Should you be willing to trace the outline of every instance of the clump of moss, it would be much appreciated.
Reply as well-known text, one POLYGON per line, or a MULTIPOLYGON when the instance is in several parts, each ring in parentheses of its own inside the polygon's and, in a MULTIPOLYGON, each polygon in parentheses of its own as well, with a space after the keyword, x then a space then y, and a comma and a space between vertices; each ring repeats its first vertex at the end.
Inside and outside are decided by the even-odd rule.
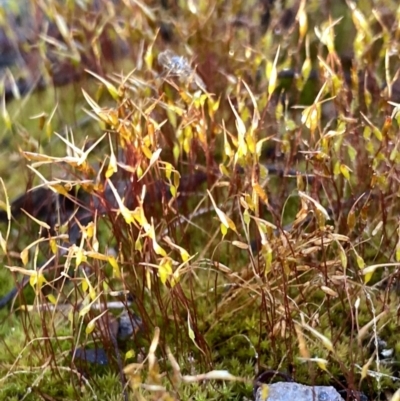
MULTIPOLYGON (((391 27, 383 6, 370 15, 353 3, 317 9, 316 2, 298 3, 281 14, 278 7, 234 1, 227 5, 214 4, 213 14, 202 1, 195 5, 125 3, 103 2, 101 11, 70 4, 64 11, 59 4, 37 6, 58 30, 53 40, 38 38, 43 74, 57 74, 48 64, 71 62, 82 72, 87 69, 92 80, 80 81, 72 88, 47 92, 5 105, 2 115, 6 128, 2 138, 11 133, 19 139, 4 167, 28 165, 31 184, 43 185, 56 200, 48 214, 58 213, 57 225, 28 215, 26 225, 4 218, 1 244, 7 269, 32 277, 18 309, 4 319, 4 381, 7 395, 24 396, 32 388, 32 397, 83 398, 86 394, 127 399, 128 391, 138 399, 178 399, 250 396, 253 377, 262 369, 286 371, 301 383, 328 384, 363 391, 372 396, 395 387, 396 366, 379 361, 370 345, 383 336, 398 360, 396 333, 397 312, 394 291, 398 278, 399 248, 397 203, 398 63, 390 44, 399 36, 395 26, 391 27), (110 321, 104 324, 101 311, 117 292, 134 296, 130 312, 140 316, 143 327, 131 338, 115 345, 110 321), (111 360, 105 368, 90 366, 85 377, 70 356, 77 347, 100 347, 111 360), (33 269, 50 258, 58 258, 58 274, 33 269), (82 103, 89 120, 61 131, 60 126, 82 115, 82 103), (74 205, 69 214, 56 203, 67 199, 74 205), (128 43, 130 60, 117 59, 128 43), (58 311, 50 313, 40 308, 45 303, 58 311), (29 102, 35 103, 39 110, 28 110, 29 102), (29 373, 17 374, 28 363, 29 373)), ((23 191, 21 175, 4 174, 4 206, 7 210, 7 197, 23 191)))

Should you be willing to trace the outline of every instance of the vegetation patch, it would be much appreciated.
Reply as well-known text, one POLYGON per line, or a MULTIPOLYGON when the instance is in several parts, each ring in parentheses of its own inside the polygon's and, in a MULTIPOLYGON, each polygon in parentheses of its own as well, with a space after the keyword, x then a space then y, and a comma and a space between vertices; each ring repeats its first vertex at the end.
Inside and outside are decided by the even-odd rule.
POLYGON ((0 363, 2 395, 8 400, 149 399, 252 399, 255 380, 263 371, 268 383, 285 378, 309 385, 334 385, 346 399, 398 399, 399 362, 398 317, 400 249, 399 228, 399 65, 400 9, 396 2, 254 1, 129 2, 112 0, 96 2, 26 2, 35 18, 2 5, 3 48, 17 49, 17 57, 8 56, 8 69, 2 69, 1 188, 1 294, 0 363), (12 34, 31 23, 24 36, 12 34))

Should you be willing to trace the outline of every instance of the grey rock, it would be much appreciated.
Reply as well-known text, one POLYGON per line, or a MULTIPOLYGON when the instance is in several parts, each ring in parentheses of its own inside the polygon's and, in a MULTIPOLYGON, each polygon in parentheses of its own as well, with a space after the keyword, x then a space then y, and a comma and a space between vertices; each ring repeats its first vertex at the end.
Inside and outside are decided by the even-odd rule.
POLYGON ((106 353, 104 349, 103 348, 87 349, 82 347, 75 350, 75 360, 88 363, 101 365, 103 366, 108 365, 108 358, 106 353))
POLYGON ((138 331, 143 329, 143 324, 142 320, 138 316, 131 314, 126 310, 119 316, 119 325, 118 329, 117 338, 119 341, 123 341, 127 340, 133 336, 138 331))
POLYGON ((292 382, 279 382, 268 385, 268 396, 266 399, 262 399, 261 388, 257 389, 255 401, 332 401, 343 401, 343 399, 337 391, 332 386, 308 386, 292 382))

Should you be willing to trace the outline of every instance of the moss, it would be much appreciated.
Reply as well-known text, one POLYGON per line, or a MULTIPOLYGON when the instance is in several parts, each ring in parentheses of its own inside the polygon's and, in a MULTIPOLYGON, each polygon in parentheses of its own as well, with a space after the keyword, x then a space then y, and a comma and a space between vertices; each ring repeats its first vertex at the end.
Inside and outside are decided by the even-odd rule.
MULTIPOLYGON (((144 215, 133 214, 134 222, 121 206, 104 216, 97 216, 96 235, 99 248, 88 231, 80 246, 86 251, 85 270, 75 268, 78 256, 74 253, 67 283, 50 280, 45 289, 77 309, 72 324, 67 313, 43 313, 1 310, 1 369, 6 397, 18 399, 26 395, 29 387, 44 372, 39 384, 25 399, 80 399, 94 395, 71 364, 71 346, 93 340, 87 331, 89 316, 79 316, 79 303, 95 302, 96 295, 105 300, 107 289, 126 289, 135 296, 134 309, 141 315, 145 329, 120 347, 125 351, 134 348, 137 373, 126 377, 144 399, 175 397, 179 399, 240 399, 251 396, 253 376, 262 368, 294 371, 297 382, 318 384, 359 383, 360 374, 355 365, 364 366, 371 356, 372 327, 359 344, 359 331, 386 309, 387 315, 377 322, 377 333, 395 349, 395 360, 399 359, 400 347, 397 338, 397 296, 381 282, 384 278, 397 279, 392 267, 378 267, 366 284, 363 267, 394 262, 398 246, 397 224, 399 186, 394 176, 397 127, 384 118, 393 112, 383 101, 383 94, 367 78, 381 82, 388 38, 370 37, 363 24, 355 25, 349 7, 340 2, 327 11, 316 0, 306 4, 309 25, 307 41, 300 40, 298 25, 287 26, 291 10, 281 15, 277 7, 271 10, 271 29, 261 35, 257 27, 259 20, 250 4, 236 1, 215 6, 213 15, 208 15, 205 2, 199 2, 197 13, 180 3, 175 10, 136 8, 134 20, 125 4, 108 3, 107 13, 99 13, 95 31, 130 39, 131 56, 112 65, 98 57, 97 41, 87 31, 86 10, 57 9, 74 29, 70 35, 89 51, 85 54, 111 84, 118 86, 122 81, 113 74, 121 69, 125 77, 134 67, 123 94, 93 78, 59 89, 52 88, 6 105, 12 125, 0 132, 4 152, 0 169, 10 199, 26 190, 25 181, 42 182, 31 170, 55 179, 65 176, 77 180, 93 179, 107 185, 104 176, 113 154, 124 158, 113 178, 125 169, 146 172, 144 178, 125 172, 135 186, 120 202, 125 204, 137 197, 140 210, 141 183, 172 179, 166 170, 171 162, 183 177, 197 167, 214 171, 187 196, 182 193, 177 202, 145 201, 144 215), (170 19, 183 42, 191 47, 198 70, 213 95, 195 94, 189 84, 173 77, 163 83, 156 57, 165 47, 157 33, 159 17, 170 19), (195 376, 213 369, 226 370, 246 381, 199 380, 193 384, 179 382, 169 351, 175 356, 182 373, 195 376), (271 175, 263 188, 257 185, 265 179, 259 161, 313 174, 304 187, 298 179, 271 175), (279 71, 290 65, 300 72, 308 55, 315 71, 302 88, 296 74, 273 85, 273 67, 279 71), (100 144, 92 150, 85 165, 65 157, 79 151, 52 133, 54 129, 81 149, 87 138, 94 142, 106 133, 100 144), (333 114, 313 114, 318 120, 312 121, 292 105, 314 105, 335 94, 336 99, 330 102, 333 114), (328 36, 316 36, 314 26, 321 30, 334 28, 336 52, 327 46, 328 36), (82 107, 108 121, 77 124, 85 114, 82 107), (249 240, 262 237, 261 257, 247 249, 249 240), (115 251, 121 276, 105 254, 112 247, 115 251), (323 370, 305 356, 326 359, 328 373, 323 370), (19 148, 42 155, 30 162, 19 153, 19 148), (151 392, 140 383, 165 386, 166 391, 151 392), (199 207, 210 207, 208 212, 192 218, 191 212, 199 207), (271 229, 263 220, 286 227, 285 233, 271 229), (51 121, 30 118, 44 112, 48 117, 57 108, 51 121), (41 163, 50 156, 63 157, 63 163, 41 163), (333 210, 326 225, 322 223, 323 208, 333 210), (6 376, 13 364, 24 373, 6 376), (327 12, 344 20, 333 26, 327 12), (86 167, 96 170, 104 163, 103 173, 97 176, 86 167), (82 96, 81 86, 100 108, 82 96), (351 88, 342 80, 353 72, 351 88), (152 343, 155 348, 155 362, 148 354, 152 343), (217 169, 229 172, 216 180, 217 169), (368 70, 358 83, 357 71, 368 70), (52 363, 45 372, 42 368, 49 359, 52 363), (364 209, 364 198, 369 198, 370 206, 364 209), (64 124, 73 126, 67 136, 64 124), (333 342, 333 352, 324 338, 333 342), (260 160, 254 150, 262 150, 260 160), (316 98, 326 80, 324 91, 316 98)), ((122 400, 122 387, 115 365, 82 367, 98 399, 122 400)), ((20 251, 37 239, 38 224, 26 218, 13 223, 2 265, 21 266, 20 251)), ((379 389, 377 380, 368 376, 358 387, 373 399, 379 389)), ((9 270, 0 268, 0 293, 6 293, 14 283, 9 270)), ((365 23, 376 31, 375 15, 366 15, 372 4, 367 0, 358 5, 365 13, 365 23)), ((22 304, 39 301, 30 285, 23 291, 22 304)), ((52 256, 45 243, 38 255, 38 264, 52 256)), ((397 375, 396 367, 381 365, 382 373, 397 375)), ((379 383, 385 390, 394 387, 389 377, 379 383)), ((183 56, 185 49, 172 43, 167 45, 183 56)), ((32 252, 26 269, 35 266, 32 252)), ((3 239, 7 226, 1 225, 3 239)))

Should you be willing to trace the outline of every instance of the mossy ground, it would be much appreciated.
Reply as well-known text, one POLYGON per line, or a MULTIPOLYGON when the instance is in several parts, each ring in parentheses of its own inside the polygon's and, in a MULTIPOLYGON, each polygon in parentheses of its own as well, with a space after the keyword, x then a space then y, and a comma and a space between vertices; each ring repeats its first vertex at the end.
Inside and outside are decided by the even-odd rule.
MULTIPOLYGON (((83 48, 97 63, 103 61, 97 50, 100 35, 85 43, 83 32, 97 32, 89 22, 114 40, 118 35, 129 44, 129 57, 101 65, 106 82, 89 78, 61 88, 53 88, 4 105, 2 116, 0 173, 10 199, 41 182, 29 165, 49 179, 66 174, 76 180, 96 179, 89 167, 99 169, 103 161, 112 177, 112 153, 124 155, 135 171, 133 182, 148 168, 145 183, 161 179, 173 188, 175 175, 168 176, 169 162, 183 175, 197 165, 214 171, 188 198, 180 197, 167 208, 167 200, 136 206, 146 215, 129 222, 129 214, 109 214, 96 221, 98 230, 94 238, 84 226, 84 251, 94 251, 96 237, 103 259, 87 258, 88 278, 76 268, 72 279, 61 286, 54 281, 51 293, 61 294, 57 304, 67 301, 76 306, 83 299, 87 302, 110 289, 127 289, 136 296, 134 309, 143 319, 144 329, 121 347, 132 399, 251 399, 254 376, 264 368, 288 372, 299 382, 309 384, 331 384, 365 392, 372 399, 389 398, 397 385, 400 348, 398 338, 398 270, 400 258, 398 228, 398 116, 388 101, 396 102, 396 81, 399 65, 399 7, 392 1, 370 2, 357 2, 286 2, 285 12, 278 1, 270 10, 269 27, 265 26, 268 2, 171 2, 168 8, 157 2, 107 3, 107 11, 94 16, 77 5, 48 7, 32 1, 54 20, 54 14, 62 17, 82 47, 69 44, 71 52, 83 48), (163 83, 156 56, 166 48, 193 59, 210 93, 194 92, 190 86, 172 77, 163 83), (83 164, 72 163, 66 158, 68 146, 53 132, 57 131, 80 148, 107 134, 83 164), (311 174, 313 178, 267 176, 262 166, 270 164, 311 174), (394 355, 387 361, 374 352, 374 345, 383 339, 394 355), (236 380, 219 380, 217 372, 206 381, 200 375, 212 370, 228 371, 236 380), (250 239, 263 238, 260 255, 248 251, 250 239), (296 72, 296 77, 285 81, 275 77, 287 67, 296 72), (64 164, 37 164, 50 156, 64 157, 64 164), (115 250, 121 277, 106 255, 109 249, 115 250), (194 218, 190 213, 198 207, 208 207, 210 211, 194 218), (103 108, 98 107, 82 94, 81 88, 103 108), (20 151, 39 153, 27 160, 20 151), (161 147, 163 153, 155 162, 152 158, 161 147), (82 123, 87 109, 92 118, 82 123), (312 108, 304 110, 291 107, 298 105, 312 108), (316 77, 309 72, 312 65, 317 73, 316 77), (163 242, 166 232, 172 241, 163 242), (215 179, 218 168, 223 174, 215 179)), ((116 360, 106 367, 84 366, 84 375, 70 360, 74 345, 110 345, 84 331, 95 316, 69 312, 26 312, 16 307, 1 311, 0 346, 1 398, 7 400, 72 400, 88 398, 120 400, 123 396, 116 360)), ((37 238, 39 226, 28 219, 13 223, 2 265, 22 267, 20 252, 37 238)), ((14 282, 9 269, 0 268, 0 293, 6 293, 14 282)), ((29 287, 24 292, 26 305, 47 299, 29 287)), ((37 260, 44 260, 52 254, 44 245, 37 260)), ((75 264, 80 254, 75 248, 72 253, 75 264)), ((1 234, 5 239, 8 226, 1 226, 1 234)), ((31 251, 28 268, 36 258, 31 251)), ((67 57, 60 45, 61 60, 67 57)))

